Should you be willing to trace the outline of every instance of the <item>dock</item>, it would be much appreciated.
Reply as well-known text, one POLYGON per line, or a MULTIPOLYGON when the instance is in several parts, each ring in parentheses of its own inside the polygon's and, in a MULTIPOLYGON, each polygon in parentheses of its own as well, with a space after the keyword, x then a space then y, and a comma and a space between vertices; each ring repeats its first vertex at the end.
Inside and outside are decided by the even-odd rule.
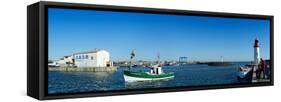
POLYGON ((80 68, 72 67, 50 67, 49 66, 48 71, 60 71, 75 72, 107 72, 116 71, 117 69, 118 68, 114 66, 112 67, 83 67, 85 68, 81 67, 83 68, 78 67, 80 68))
POLYGON ((263 82, 270 82, 270 79, 268 78, 257 78, 257 76, 255 72, 256 71, 253 71, 252 78, 252 83, 263 82))

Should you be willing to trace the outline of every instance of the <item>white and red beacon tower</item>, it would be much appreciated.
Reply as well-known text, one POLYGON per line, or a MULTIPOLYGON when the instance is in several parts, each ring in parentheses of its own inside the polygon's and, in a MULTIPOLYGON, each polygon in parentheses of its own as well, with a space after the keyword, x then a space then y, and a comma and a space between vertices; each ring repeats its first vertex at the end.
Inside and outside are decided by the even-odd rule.
POLYGON ((254 46, 254 65, 258 65, 260 61, 260 56, 259 43, 258 39, 255 39, 254 46))

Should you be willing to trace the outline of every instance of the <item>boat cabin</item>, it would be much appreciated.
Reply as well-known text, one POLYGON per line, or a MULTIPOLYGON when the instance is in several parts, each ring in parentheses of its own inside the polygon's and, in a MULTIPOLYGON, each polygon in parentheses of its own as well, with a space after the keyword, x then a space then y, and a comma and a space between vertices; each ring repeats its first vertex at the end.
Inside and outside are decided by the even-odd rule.
POLYGON ((159 66, 161 65, 156 65, 152 67, 150 71, 150 74, 162 74, 163 72, 161 67, 159 66))

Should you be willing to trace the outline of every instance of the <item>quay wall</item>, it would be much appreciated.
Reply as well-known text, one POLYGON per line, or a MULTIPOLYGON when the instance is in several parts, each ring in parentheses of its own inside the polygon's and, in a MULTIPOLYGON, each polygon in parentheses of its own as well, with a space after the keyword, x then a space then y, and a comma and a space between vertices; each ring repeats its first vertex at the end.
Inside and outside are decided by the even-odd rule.
POLYGON ((78 67, 80 68, 68 67, 50 67, 49 66, 48 71, 65 71, 80 72, 105 72, 116 71, 117 69, 117 67, 86 67, 82 68, 78 67))

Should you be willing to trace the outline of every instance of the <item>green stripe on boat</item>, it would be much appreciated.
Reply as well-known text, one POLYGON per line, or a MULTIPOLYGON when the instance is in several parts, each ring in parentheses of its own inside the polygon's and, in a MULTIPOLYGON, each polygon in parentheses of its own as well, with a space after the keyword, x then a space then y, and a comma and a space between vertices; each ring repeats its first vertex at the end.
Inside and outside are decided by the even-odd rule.
POLYGON ((145 72, 136 72, 128 71, 124 71, 124 74, 128 76, 140 78, 163 78, 170 77, 174 76, 174 73, 173 72, 158 74, 149 74, 145 72))

